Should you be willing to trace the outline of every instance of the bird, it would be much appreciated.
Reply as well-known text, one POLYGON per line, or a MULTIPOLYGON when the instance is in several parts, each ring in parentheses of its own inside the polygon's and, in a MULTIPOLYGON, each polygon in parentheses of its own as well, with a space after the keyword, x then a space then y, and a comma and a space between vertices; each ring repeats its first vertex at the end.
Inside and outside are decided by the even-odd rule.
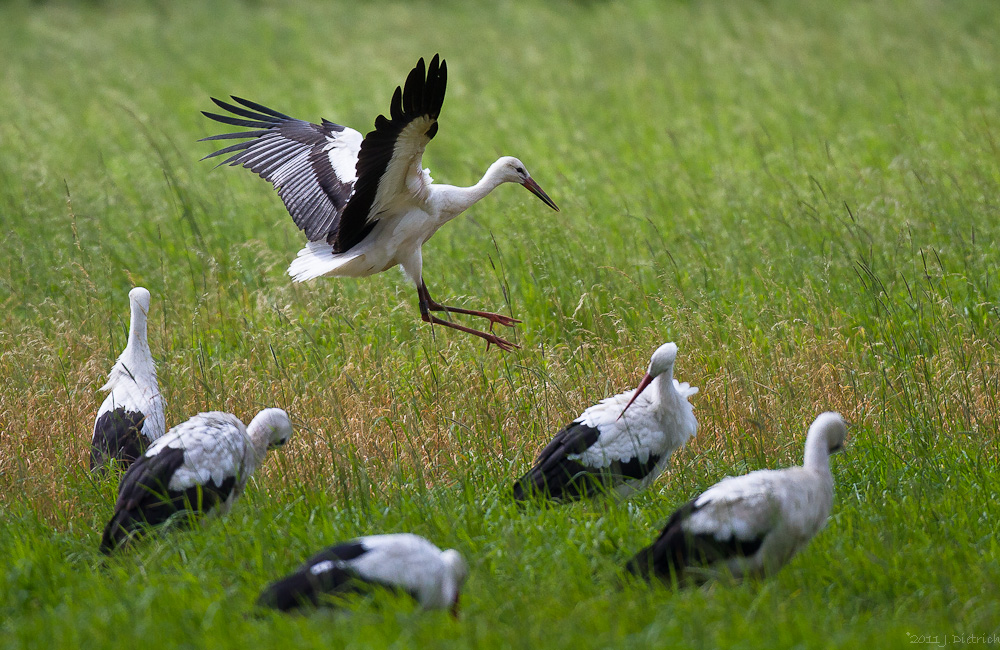
POLYGON ((647 579, 654 576, 666 582, 701 582, 727 573, 737 579, 752 575, 772 575, 805 546, 825 524, 832 507, 834 485, 829 462, 830 455, 843 449, 846 437, 846 423, 837 412, 825 412, 818 416, 808 430, 803 466, 776 470, 760 470, 736 477, 727 477, 675 511, 653 544, 637 553, 625 566, 629 573, 647 579))
POLYGON ((225 515, 244 489, 248 479, 263 460, 267 450, 284 445, 292 435, 292 425, 285 410, 269 407, 259 412, 247 427, 234 415, 222 412, 203 412, 173 428, 149 447, 143 455, 132 464, 121 479, 114 514, 104 529, 100 549, 104 554, 110 554, 140 528, 162 524, 179 512, 187 512, 196 516, 206 513, 225 515))
POLYGON ((257 607, 289 611, 305 606, 336 605, 338 596, 355 593, 363 593, 373 588, 397 589, 410 594, 425 609, 449 609, 457 617, 460 591, 468 573, 468 565, 457 551, 450 549, 443 551, 425 538, 409 533, 396 533, 361 537, 332 546, 313 556, 295 572, 266 586, 257 600, 257 607))
POLYGON ((130 304, 130 324, 127 344, 110 371, 107 382, 100 390, 110 391, 98 410, 93 429, 90 462, 91 471, 101 470, 111 459, 116 460, 120 468, 125 468, 141 455, 150 444, 166 432, 164 402, 158 384, 155 365, 147 340, 147 318, 150 306, 150 292, 142 287, 135 287, 128 293, 130 304))
POLYGON ((308 242, 287 270, 295 283, 323 276, 366 277, 399 265, 416 287, 422 320, 477 336, 507 352, 519 347, 493 334, 494 324, 513 327, 521 321, 501 314, 446 306, 432 299, 422 276, 422 245, 441 227, 505 182, 519 183, 555 211, 559 209, 516 157, 503 156, 490 166, 480 181, 469 188, 435 183, 421 161, 426 146, 438 131, 438 119, 445 95, 447 79, 447 63, 436 54, 426 67, 422 57, 392 97, 388 118, 379 114, 372 130, 363 137, 357 130, 322 119, 321 124, 308 123, 234 95, 231 103, 211 97, 213 102, 233 116, 202 111, 211 120, 253 130, 209 136, 198 141, 245 139, 211 153, 201 160, 232 154, 217 165, 244 166, 272 183, 296 225, 304 232, 308 242), (436 317, 432 312, 448 312, 479 317, 489 320, 489 333, 436 317))
POLYGON ((697 432, 697 421, 688 398, 697 393, 699 389, 673 379, 673 369, 678 349, 675 343, 662 344, 653 354, 646 374, 636 389, 606 399, 588 408, 572 422, 564 427, 539 454, 533 467, 513 485, 513 497, 518 502, 537 496, 563 501, 574 500, 608 492, 623 498, 650 485, 664 470, 670 455, 697 432))

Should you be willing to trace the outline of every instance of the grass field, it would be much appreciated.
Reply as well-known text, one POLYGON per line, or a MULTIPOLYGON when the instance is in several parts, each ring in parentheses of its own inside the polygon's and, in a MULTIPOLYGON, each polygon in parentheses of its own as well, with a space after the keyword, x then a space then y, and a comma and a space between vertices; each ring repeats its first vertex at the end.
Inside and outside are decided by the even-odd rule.
POLYGON ((272 3, 16 2, 0 5, 4 66, 0 82, 0 633, 1 647, 519 647, 912 647, 915 638, 1000 635, 1000 453, 1000 283, 1000 11, 993 0, 684 2, 272 3), (478 340, 421 323, 413 290, 401 273, 292 285, 283 272, 304 241, 268 184, 244 170, 212 169, 200 138, 218 131, 201 113, 211 97, 237 93, 307 120, 323 117, 366 131, 417 58, 437 52, 449 60, 449 86, 440 131, 423 159, 439 183, 471 184, 499 154, 517 155, 563 210, 558 215, 515 186, 505 186, 443 229, 424 247, 425 277, 435 297, 450 304, 507 310, 521 320, 515 353, 486 352, 478 340), (115 482, 91 480, 85 469, 91 429, 106 373, 126 341, 129 289, 138 283, 152 291, 150 337, 172 426, 201 410, 229 410, 246 420, 266 405, 286 408, 298 428, 290 446, 270 457, 228 519, 147 540, 104 565, 96 547, 113 505, 115 482), (805 428, 818 412, 836 408, 854 423, 846 452, 833 461, 837 497, 828 527, 773 580, 681 590, 618 585, 620 564, 652 539, 671 510, 725 475, 801 462, 805 428), (670 339, 680 346, 677 377, 702 388, 694 400, 701 429, 651 490, 626 502, 518 509, 508 499, 508 488, 551 434, 595 400, 636 385, 654 348, 670 339), (460 621, 389 596, 360 601, 349 613, 248 617, 258 589, 327 544, 361 534, 406 530, 461 551, 472 564, 460 621))

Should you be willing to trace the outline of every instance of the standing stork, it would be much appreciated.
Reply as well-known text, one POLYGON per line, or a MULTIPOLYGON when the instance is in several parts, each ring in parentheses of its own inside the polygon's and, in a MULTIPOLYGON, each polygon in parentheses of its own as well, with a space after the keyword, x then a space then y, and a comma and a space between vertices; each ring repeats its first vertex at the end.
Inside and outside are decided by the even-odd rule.
POLYGON ((697 393, 699 389, 673 379, 673 368, 677 353, 676 343, 666 343, 653 352, 647 373, 636 389, 606 399, 587 409, 575 420, 560 431, 540 453, 533 468, 513 485, 514 500, 521 501, 535 495, 561 500, 571 500, 592 496, 611 489, 621 498, 646 487, 662 473, 671 454, 697 432, 697 422, 687 398, 697 393))
POLYGON ((832 506, 834 485, 828 457, 843 448, 846 436, 846 424, 838 413, 827 412, 818 416, 808 430, 803 466, 776 470, 758 470, 742 476, 725 478, 674 512, 656 541, 629 561, 626 567, 630 573, 647 578, 655 576, 663 580, 703 579, 724 572, 738 579, 746 575, 771 575, 808 543, 825 524, 832 506))
POLYGON ((395 588, 410 594, 426 609, 450 608, 457 617, 460 590, 468 574, 468 567, 461 555, 455 550, 442 551, 431 542, 414 534, 400 533, 363 537, 333 546, 312 557, 295 572, 267 586, 258 598, 258 606, 287 611, 306 605, 330 604, 335 596, 364 591, 372 587, 395 588))
POLYGON ((129 292, 130 310, 129 334, 126 346, 109 373, 107 382, 101 390, 110 391, 100 407, 94 424, 91 448, 90 469, 95 470, 104 466, 109 460, 114 459, 123 467, 127 466, 142 454, 149 445, 165 433, 164 403, 158 387, 155 364, 147 342, 147 318, 150 305, 150 292, 142 287, 135 287, 129 292))
POLYGON ((139 528, 162 524, 177 513, 186 511, 195 515, 212 512, 221 516, 226 514, 244 489, 249 478, 263 460, 268 449, 284 445, 292 434, 292 427, 286 412, 276 407, 259 411, 247 428, 235 415, 221 412, 201 413, 173 428, 155 442, 127 471, 120 482, 114 515, 105 528, 100 547, 102 553, 109 554, 139 528))
POLYGON ((403 87, 397 87, 390 105, 389 118, 377 116, 374 129, 362 138, 358 131, 324 120, 318 125, 293 118, 256 103, 233 96, 236 105, 212 98, 217 106, 239 117, 203 112, 207 117, 225 124, 248 127, 254 130, 210 136, 201 140, 247 140, 216 151, 204 158, 233 154, 221 163, 248 168, 273 184, 297 226, 304 231, 309 242, 287 269, 296 283, 326 275, 356 277, 369 276, 399 265, 416 286, 422 320, 478 336, 508 352, 517 346, 491 333, 494 323, 512 327, 521 321, 500 314, 445 306, 432 300, 422 276, 422 246, 438 229, 505 182, 521 184, 557 212, 558 208, 515 157, 502 157, 492 164, 479 182, 468 188, 433 183, 428 170, 422 168, 422 156, 428 142, 436 135, 446 87, 447 67, 436 54, 426 68, 422 57, 408 75, 403 87), (491 332, 485 332, 440 319, 430 312, 454 312, 488 319, 491 332))

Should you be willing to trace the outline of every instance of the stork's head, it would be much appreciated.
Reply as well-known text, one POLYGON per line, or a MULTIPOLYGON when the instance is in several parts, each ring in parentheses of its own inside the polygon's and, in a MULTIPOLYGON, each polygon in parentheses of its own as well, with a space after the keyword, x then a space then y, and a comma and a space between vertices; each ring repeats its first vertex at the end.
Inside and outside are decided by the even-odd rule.
POLYGON ((292 425, 288 416, 284 410, 277 408, 269 408, 261 411, 254 417, 247 429, 249 437, 255 440, 263 436, 267 441, 267 448, 271 449, 285 445, 293 432, 292 425))
POLYGON ((842 451, 846 438, 847 428, 845 422, 839 413, 833 412, 826 412, 818 415, 810 427, 807 435, 807 439, 817 436, 830 454, 842 451))
POLYGON ((495 164, 499 178, 501 182, 511 182, 520 184, 527 189, 555 211, 559 211, 558 207, 531 177, 523 163, 519 159, 510 156, 506 156, 499 159, 495 164))
POLYGON ((618 417, 621 418, 636 399, 652 382, 656 377, 664 375, 668 382, 672 377, 672 371, 678 349, 675 343, 669 342, 659 347, 653 354, 650 361, 647 372, 636 389, 631 399, 618 417))
POLYGON ((844 446, 848 426, 839 413, 833 412, 824 412, 817 417, 809 428, 806 440, 803 464, 806 468, 823 471, 829 471, 829 459, 831 454, 841 451, 844 446))
POLYGON ((128 293, 131 307, 134 313, 136 309, 140 310, 142 315, 147 315, 149 310, 151 297, 149 291, 142 287, 135 287, 128 293))
POLYGON ((676 343, 670 342, 659 347, 652 355, 648 369, 648 376, 655 377, 665 373, 671 372, 675 361, 678 349, 676 343))
POLYGON ((463 557, 456 551, 452 549, 441 552, 441 560, 444 565, 445 573, 442 581, 443 601, 451 604, 451 614, 457 618, 459 611, 459 599, 461 589, 468 575, 468 566, 463 557))

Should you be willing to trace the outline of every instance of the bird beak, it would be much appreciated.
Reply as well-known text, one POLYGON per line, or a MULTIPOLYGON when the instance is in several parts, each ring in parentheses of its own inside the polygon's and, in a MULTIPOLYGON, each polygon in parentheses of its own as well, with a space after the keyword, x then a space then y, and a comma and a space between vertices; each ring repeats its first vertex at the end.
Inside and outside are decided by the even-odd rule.
POLYGON ((636 399, 649 385, 653 379, 652 375, 646 374, 636 389, 631 399, 622 411, 617 419, 620 419, 636 399))
POLYGON ((451 614, 455 619, 459 619, 459 596, 457 593, 450 609, 451 614))
POLYGON ((540 199, 549 207, 558 212, 559 208, 552 200, 533 179, 529 177, 522 184, 523 186, 540 199))

